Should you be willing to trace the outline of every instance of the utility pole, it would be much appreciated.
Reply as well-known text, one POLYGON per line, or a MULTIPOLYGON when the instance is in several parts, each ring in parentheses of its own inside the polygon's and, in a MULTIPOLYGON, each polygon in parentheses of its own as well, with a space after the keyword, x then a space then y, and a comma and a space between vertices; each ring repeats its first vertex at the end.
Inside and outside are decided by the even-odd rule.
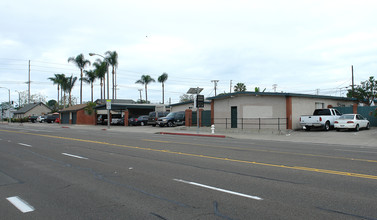
POLYGON ((31 85, 30 76, 30 61, 29 59, 29 63, 28 67, 29 65, 28 71, 29 69, 28 74, 28 83, 27 81, 28 85, 28 104, 30 104, 30 93, 31 95, 30 90, 30 83, 31 85))
POLYGON ((219 80, 212 80, 210 81, 214 83, 215 97, 217 95, 216 92, 217 86, 217 82, 218 84, 219 80))
POLYGON ((351 65, 352 79, 352 97, 354 97, 354 74, 353 65, 351 65))

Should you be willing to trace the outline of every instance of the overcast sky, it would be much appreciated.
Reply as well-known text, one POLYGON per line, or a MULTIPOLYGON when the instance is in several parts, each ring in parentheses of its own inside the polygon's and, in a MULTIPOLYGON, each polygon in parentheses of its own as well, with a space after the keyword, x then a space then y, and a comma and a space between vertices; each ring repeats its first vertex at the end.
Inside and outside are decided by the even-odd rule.
MULTIPOLYGON (((26 91, 28 78, 28 61, 31 60, 31 94, 39 93, 46 96, 48 100, 57 98, 57 88, 47 78, 62 73, 79 77, 79 70, 71 63, 66 62, 68 58, 83 53, 85 57, 93 62, 97 57, 89 57, 88 52, 103 54, 107 51, 115 51, 119 54, 118 79, 118 98, 138 100, 139 90, 144 86, 134 83, 144 74, 149 74, 157 81, 148 86, 148 100, 154 103, 162 102, 161 85, 156 79, 165 71, 169 76, 165 88, 165 100, 171 99, 172 103, 178 102, 181 95, 187 92, 190 87, 202 87, 206 97, 215 95, 212 80, 219 80, 217 93, 230 92, 230 80, 234 86, 238 82, 246 83, 247 91, 253 91, 257 87, 273 92, 273 84, 277 84, 277 91, 315 94, 319 89, 319 94, 338 96, 351 84, 351 65, 354 65, 355 83, 366 80, 371 76, 376 76, 377 68, 377 1, 322 0, 308 1, 289 0, 281 1, 274 0, 260 1, 223 0, 157 1, 150 0, 129 1, 67 0, 63 1, 43 0, 0 1, 0 86, 11 89, 11 99, 17 101, 18 95, 16 91, 26 91)), ((90 101, 90 85, 84 85, 83 100, 90 101)), ((8 101, 8 91, 0 88, 0 102, 8 101)), ((100 98, 100 84, 96 81, 94 97, 100 98)), ((72 94, 79 99, 79 80, 72 94)))

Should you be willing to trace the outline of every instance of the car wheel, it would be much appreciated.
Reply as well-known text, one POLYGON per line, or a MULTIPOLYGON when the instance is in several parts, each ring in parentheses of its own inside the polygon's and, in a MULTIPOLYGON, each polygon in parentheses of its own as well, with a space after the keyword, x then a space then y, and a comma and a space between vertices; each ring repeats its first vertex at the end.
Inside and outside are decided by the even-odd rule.
POLYGON ((369 130, 370 128, 370 124, 368 123, 366 127, 366 130, 369 130))
POLYGON ((144 122, 141 122, 140 125, 143 126, 145 125, 144 122))
POLYGON ((307 126, 306 127, 305 131, 310 131, 311 129, 311 127, 307 126))
POLYGON ((173 122, 169 121, 167 125, 169 126, 167 127, 173 127, 174 126, 173 122))
POLYGON ((358 132, 360 128, 359 127, 358 123, 355 128, 355 131, 358 132))
POLYGON ((157 125, 154 124, 151 126, 155 127, 157 125))
POLYGON ((337 132, 341 131, 339 130, 341 129, 336 129, 337 132))
POLYGON ((325 124, 325 128, 324 126, 325 130, 325 131, 329 131, 330 129, 330 123, 327 121, 325 124))

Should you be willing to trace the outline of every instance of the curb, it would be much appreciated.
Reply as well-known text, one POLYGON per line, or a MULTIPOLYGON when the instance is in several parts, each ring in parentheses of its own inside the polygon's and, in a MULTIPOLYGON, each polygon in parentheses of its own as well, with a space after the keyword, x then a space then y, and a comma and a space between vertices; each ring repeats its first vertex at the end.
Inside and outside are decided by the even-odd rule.
POLYGON ((223 138, 227 138, 226 137, 225 135, 220 135, 200 134, 185 133, 181 133, 165 132, 158 132, 158 134, 174 135, 179 135, 190 136, 194 136, 209 137, 223 138))

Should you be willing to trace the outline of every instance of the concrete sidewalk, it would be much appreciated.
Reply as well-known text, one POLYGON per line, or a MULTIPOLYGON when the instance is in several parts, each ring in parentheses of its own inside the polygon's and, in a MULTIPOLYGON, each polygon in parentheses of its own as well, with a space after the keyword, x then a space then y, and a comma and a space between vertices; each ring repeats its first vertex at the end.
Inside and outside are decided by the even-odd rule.
MULTIPOLYGON (((309 132, 301 130, 296 131, 290 130, 284 130, 280 131, 276 130, 262 130, 254 129, 256 130, 226 129, 216 129, 215 134, 211 134, 211 129, 208 127, 198 129, 195 127, 169 127, 135 126, 126 127, 122 126, 111 126, 109 130, 107 126, 97 125, 98 126, 86 125, 65 125, 41 123, 24 123, 23 126, 28 127, 43 127, 47 128, 52 126, 56 128, 95 130, 102 130, 105 132, 130 132, 171 135, 182 135, 199 136, 219 138, 230 138, 245 139, 264 140, 281 141, 326 144, 333 144, 350 145, 377 148, 377 128, 373 127, 369 130, 362 130, 358 132, 350 131, 345 131, 337 132, 333 130, 327 132, 323 131, 309 131, 309 132)), ((20 123, 13 123, 8 126, 20 127, 20 123)), ((6 123, 2 123, 2 125, 9 125, 6 123)))

